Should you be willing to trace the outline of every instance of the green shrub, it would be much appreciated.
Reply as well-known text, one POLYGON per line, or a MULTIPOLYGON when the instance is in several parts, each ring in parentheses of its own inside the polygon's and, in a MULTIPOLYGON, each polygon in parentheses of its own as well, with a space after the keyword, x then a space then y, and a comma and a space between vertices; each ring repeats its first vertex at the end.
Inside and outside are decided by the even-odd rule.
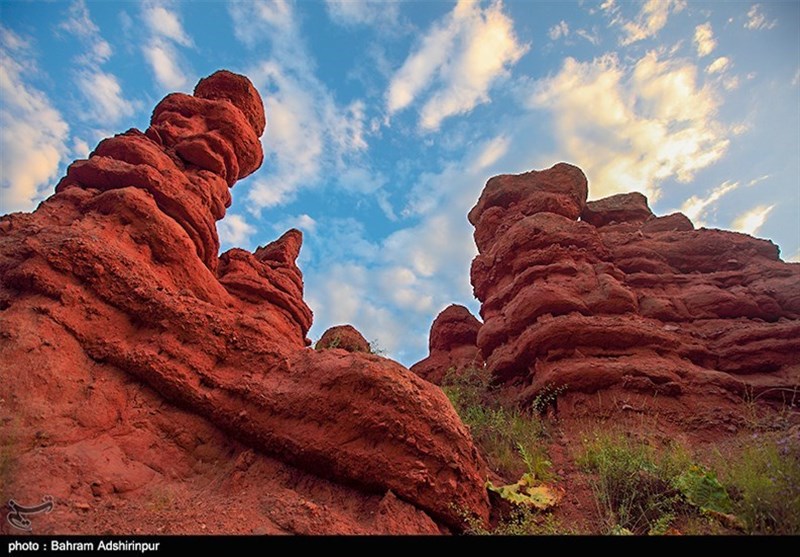
POLYGON ((687 501, 676 481, 691 465, 685 452, 676 447, 660 452, 645 444, 616 433, 603 432, 595 434, 584 439, 583 453, 578 456, 578 463, 584 470, 593 474, 591 482, 600 511, 607 523, 608 533, 627 530, 637 534, 665 532, 676 515, 685 510, 687 501))
POLYGON ((796 430, 793 434, 783 436, 778 439, 755 439, 756 443, 747 448, 736 458, 726 458, 721 465, 723 476, 732 494, 734 513, 743 520, 748 531, 752 533, 785 534, 800 534, 800 430, 796 430))
POLYGON ((442 387, 464 423, 470 428, 473 439, 485 456, 491 469, 507 480, 516 480, 527 471, 539 479, 547 479, 550 474, 550 463, 547 458, 545 444, 546 433, 544 425, 534 414, 501 404, 494 395, 490 375, 483 367, 472 366, 457 373, 450 369, 443 380, 442 387))
POLYGON ((727 491, 713 472, 701 466, 692 465, 673 480, 673 484, 691 505, 703 511, 709 511, 728 514, 732 512, 732 503, 727 491))
POLYGON ((658 506, 667 506, 663 500, 668 484, 654 475, 656 468, 651 451, 644 445, 632 444, 625 437, 596 434, 593 438, 584 440, 584 452, 578 457, 578 464, 585 470, 596 474, 591 483, 601 512, 606 518, 609 533, 619 528, 646 533, 663 512, 658 506))
POLYGON ((727 454, 716 467, 720 472, 721 481, 713 470, 694 463, 685 451, 674 444, 659 452, 644 443, 616 433, 596 433, 586 438, 578 463, 584 470, 593 474, 591 481, 601 512, 606 520, 608 531, 627 530, 636 533, 664 534, 677 519, 693 528, 699 525, 705 531, 745 530, 751 533, 780 534, 800 534, 800 428, 795 430, 776 439, 773 434, 737 453, 727 454))

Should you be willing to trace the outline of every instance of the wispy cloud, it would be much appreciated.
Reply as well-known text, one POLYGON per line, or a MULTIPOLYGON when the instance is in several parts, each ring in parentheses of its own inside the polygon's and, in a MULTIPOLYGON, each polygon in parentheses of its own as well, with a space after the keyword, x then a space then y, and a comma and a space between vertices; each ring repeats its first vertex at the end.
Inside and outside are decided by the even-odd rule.
POLYGON ((751 30, 766 30, 774 28, 777 24, 777 20, 768 20, 766 16, 763 13, 761 4, 753 4, 747 12, 747 20, 744 25, 745 28, 751 30))
POLYGON ((765 223, 771 211, 774 209, 775 205, 758 205, 736 217, 731 226, 732 230, 751 235, 755 235, 765 223))
POLYGON ((668 178, 689 182, 696 172, 720 159, 729 145, 727 128, 715 118, 720 100, 712 88, 697 84, 697 66, 685 60, 660 58, 664 55, 652 50, 632 65, 622 64, 615 54, 607 54, 586 63, 568 57, 557 74, 537 82, 529 99, 531 107, 552 111, 559 159, 572 161, 584 169, 592 183, 592 195, 596 197, 634 190, 644 192, 654 200, 659 196, 659 183, 668 178))
POLYGON ((169 39, 178 44, 184 46, 191 46, 192 42, 186 33, 177 14, 160 5, 152 5, 144 9, 143 16, 148 27, 157 35, 164 38, 169 39))
POLYGON ((480 150, 471 167, 474 172, 479 172, 488 168, 494 164, 506 154, 510 146, 510 138, 504 135, 499 135, 486 143, 480 150))
POLYGON ((559 38, 568 36, 570 31, 567 22, 562 19, 560 22, 551 27, 548 31, 548 35, 550 39, 554 41, 559 39, 559 38))
POLYGON ((142 48, 145 58, 150 66, 159 85, 166 90, 179 90, 184 88, 189 84, 191 71, 187 68, 188 64, 180 56, 176 46, 188 47, 194 44, 183 28, 178 12, 159 3, 147 2, 142 7, 142 19, 148 34, 147 40, 143 43, 142 48))
POLYGON ((99 27, 94 23, 84 0, 77 0, 70 5, 67 19, 60 23, 59 28, 66 31, 79 39, 85 46, 86 52, 77 59, 78 68, 74 71, 75 80, 86 102, 83 108, 83 117, 105 125, 115 123, 134 114, 136 107, 135 103, 126 98, 117 76, 101 69, 102 65, 109 60, 113 53, 111 46, 101 35, 99 27))
POLYGON ((0 26, 0 169, 0 204, 3 212, 32 210, 41 199, 57 175, 60 163, 65 159, 69 150, 66 144, 69 128, 61 114, 53 105, 47 95, 26 81, 26 77, 38 73, 38 68, 26 40, 8 29, 0 26))
POLYGON ((399 6, 399 1, 391 0, 325 0, 327 12, 332 21, 339 25, 347 27, 361 25, 371 25, 378 26, 382 29, 387 30, 391 27, 397 27, 400 13, 399 6))
POLYGON ((727 181, 714 188, 705 197, 696 196, 692 196, 683 203, 680 210, 698 227, 707 226, 707 215, 721 198, 739 187, 739 182, 727 181))
POLYGON ((509 67, 514 65, 530 47, 519 42, 514 32, 513 22, 503 11, 502 3, 496 2, 483 10, 477 3, 461 0, 452 11, 429 29, 415 51, 410 54, 391 80, 386 96, 387 111, 390 116, 412 104, 422 95, 427 96, 420 110, 419 128, 426 131, 436 130, 445 118, 469 112, 476 106, 490 101, 489 91, 496 80, 506 75, 509 67))
POLYGON ((84 0, 77 0, 69 6, 67 19, 61 22, 58 27, 63 30, 81 39, 90 46, 89 52, 82 57, 79 61, 83 64, 99 64, 105 62, 110 58, 112 51, 110 44, 102 38, 98 27, 91 18, 87 7, 84 0))
POLYGON ((723 56, 716 59, 710 64, 706 68, 706 73, 711 74, 721 73, 728 69, 730 65, 730 61, 728 57, 723 56))
POLYGON ((255 226, 251 224, 241 215, 232 213, 228 213, 223 220, 217 222, 217 228, 221 245, 223 249, 227 247, 237 247, 248 248, 250 243, 250 238, 257 230, 255 226))
POLYGON ((177 90, 185 88, 188 83, 188 78, 177 60, 176 53, 174 49, 167 44, 157 40, 143 46, 144 54, 154 73, 156 79, 160 86, 168 90, 177 90))
POLYGON ((97 123, 109 124, 117 122, 134 114, 135 110, 135 104, 124 97, 122 88, 116 76, 110 73, 96 70, 79 72, 77 82, 88 102, 89 112, 97 123))
POLYGON ((746 186, 750 187, 754 186, 771 178, 773 176, 769 174, 768 174, 753 179, 748 182, 746 186))
POLYGON ((590 31, 586 29, 580 28, 575 31, 576 35, 584 39, 590 43, 595 46, 600 44, 600 39, 599 34, 596 28, 594 28, 590 31))
POLYGON ((470 262, 477 253, 472 237, 472 228, 465 216, 477 199, 486 180, 503 165, 512 141, 511 137, 500 135, 478 142, 454 159, 444 162, 437 171, 423 174, 413 188, 404 215, 408 224, 378 242, 367 240, 364 226, 353 219, 335 222, 319 220, 315 234, 307 238, 303 248, 312 250, 315 255, 313 265, 306 274, 307 299, 315 314, 315 324, 311 334, 318 336, 330 325, 347 322, 354 324, 368 338, 374 338, 395 357, 409 364, 421 358, 426 350, 428 330, 435 315, 450 303, 474 304, 469 277, 470 262))
POLYGON ((620 40, 621 45, 626 46, 654 36, 666 26, 670 15, 682 11, 686 6, 686 2, 682 0, 648 0, 642 6, 639 12, 632 21, 626 21, 619 14, 617 7, 613 2, 605 2, 602 6, 605 10, 615 14, 615 18, 612 22, 620 25, 623 35, 620 40))
POLYGON ((697 50, 698 56, 703 57, 709 55, 716 48, 717 42, 714 37, 713 31, 711 23, 707 23, 696 26, 694 36, 694 42, 697 50))
POLYGON ((368 120, 363 102, 356 100, 344 106, 337 103, 329 89, 316 77, 314 60, 309 54, 292 5, 280 1, 236 3, 230 5, 229 9, 239 41, 254 50, 266 42, 270 47, 270 57, 255 63, 246 71, 262 95, 269 118, 268 130, 262 139, 270 172, 253 180, 247 193, 253 212, 290 202, 301 188, 316 186, 325 174, 353 178, 339 183, 352 193, 373 193, 386 181, 362 162, 362 154, 367 150, 368 120))

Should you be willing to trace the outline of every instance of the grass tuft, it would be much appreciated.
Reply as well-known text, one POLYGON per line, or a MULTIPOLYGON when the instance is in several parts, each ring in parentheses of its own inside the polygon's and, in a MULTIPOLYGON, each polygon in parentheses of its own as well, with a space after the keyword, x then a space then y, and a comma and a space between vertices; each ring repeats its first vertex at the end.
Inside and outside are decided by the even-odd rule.
POLYGON ((536 414, 503 405, 493 395, 491 377, 485 368, 473 366, 456 373, 451 369, 444 377, 442 387, 464 423, 470 428, 474 440, 486 457, 490 468, 507 480, 517 479, 525 472, 532 473, 537 479, 549 479, 551 464, 547 458, 545 443, 546 435, 545 426, 536 414))
POLYGON ((720 466, 722 475, 732 494, 733 512, 744 521, 748 532, 771 534, 800 534, 800 428, 796 427, 792 430, 777 437, 772 436, 764 437, 754 434, 753 444, 745 449, 735 458, 725 458, 720 466))

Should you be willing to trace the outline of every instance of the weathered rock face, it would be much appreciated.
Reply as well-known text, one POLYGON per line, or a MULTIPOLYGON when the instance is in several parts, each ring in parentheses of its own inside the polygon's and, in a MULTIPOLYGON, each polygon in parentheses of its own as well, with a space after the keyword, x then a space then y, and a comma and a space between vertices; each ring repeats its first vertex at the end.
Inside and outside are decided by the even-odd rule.
POLYGON ((357 329, 350 325, 338 325, 330 328, 324 332, 315 346, 315 350, 340 349, 349 352, 354 352, 371 353, 371 348, 369 343, 357 329))
POLYGON ((411 371, 430 382, 440 385, 447 372, 457 373, 470 366, 483 366, 483 359, 476 345, 477 337, 481 324, 479 320, 473 316, 466 307, 454 304, 449 306, 438 315, 431 327, 429 339, 429 356, 411 367, 411 371))
POLYGON ((800 387, 800 265, 781 262, 774 244, 738 233, 715 230, 696 230, 681 213, 655 218, 641 193, 625 194, 587 203, 587 179, 577 167, 561 163, 545 171, 492 178, 469 215, 479 252, 472 265, 471 278, 484 321, 476 340, 488 367, 499 381, 516 385, 528 400, 547 385, 565 386, 569 392, 593 393, 607 388, 677 398, 695 395, 723 398, 748 394, 766 398, 790 398, 800 387))
MULTIPOLYGON (((302 299, 303 278, 295 263, 303 237, 295 229, 252 254, 236 248, 219 256, 215 224, 230 203, 229 186, 258 168, 263 158, 259 137, 266 126, 261 98, 245 77, 219 71, 199 83, 193 95, 171 94, 157 105, 146 133, 132 130, 101 142, 88 160, 73 162, 53 195, 31 214, 11 214, 0 219, 0 396, 5 445, 14 456, 2 489, 20 501, 37 501, 46 493, 57 498, 56 510, 49 517, 52 532, 88 532, 72 505, 120 504, 116 497, 181 480, 185 513, 197 513, 197 497, 216 497, 281 531, 434 531, 434 520, 458 528, 465 510, 484 520, 488 515, 484 464, 465 429, 442 392, 398 364, 373 355, 306 349, 312 314, 302 299), (245 484, 257 491, 261 482, 282 495, 270 501, 237 498, 229 491, 245 484), (292 509, 305 499, 314 507, 313 520, 272 510, 277 505, 292 509), (382 520, 362 517, 379 509, 382 520), (244 461, 225 466, 237 453, 244 461), (362 501, 358 509, 342 500, 362 501)), ((225 531, 229 524, 217 521, 216 531, 225 531)))

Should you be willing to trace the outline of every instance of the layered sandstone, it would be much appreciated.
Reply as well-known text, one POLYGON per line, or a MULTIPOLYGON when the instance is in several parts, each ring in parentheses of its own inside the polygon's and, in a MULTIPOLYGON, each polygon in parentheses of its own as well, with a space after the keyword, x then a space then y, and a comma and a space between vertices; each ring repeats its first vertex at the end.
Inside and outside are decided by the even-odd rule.
POLYGON ((788 400, 800 390, 800 265, 782 262, 775 244, 735 232, 701 229, 697 231, 683 214, 655 217, 641 193, 623 194, 587 203, 588 183, 581 169, 561 162, 548 170, 492 177, 469 215, 479 252, 472 265, 471 278, 484 323, 477 336, 477 344, 490 371, 500 383, 515 385, 526 401, 548 386, 563 387, 568 392, 591 393, 610 389, 691 400, 693 395, 724 399, 748 396, 788 400))
POLYGON ((430 382, 440 385, 447 374, 457 375, 464 370, 472 366, 483 366, 483 359, 476 345, 478 333, 481 326, 480 321, 464 306, 453 304, 444 309, 436 318, 431 327, 429 337, 429 356, 411 367, 411 371, 430 382))

